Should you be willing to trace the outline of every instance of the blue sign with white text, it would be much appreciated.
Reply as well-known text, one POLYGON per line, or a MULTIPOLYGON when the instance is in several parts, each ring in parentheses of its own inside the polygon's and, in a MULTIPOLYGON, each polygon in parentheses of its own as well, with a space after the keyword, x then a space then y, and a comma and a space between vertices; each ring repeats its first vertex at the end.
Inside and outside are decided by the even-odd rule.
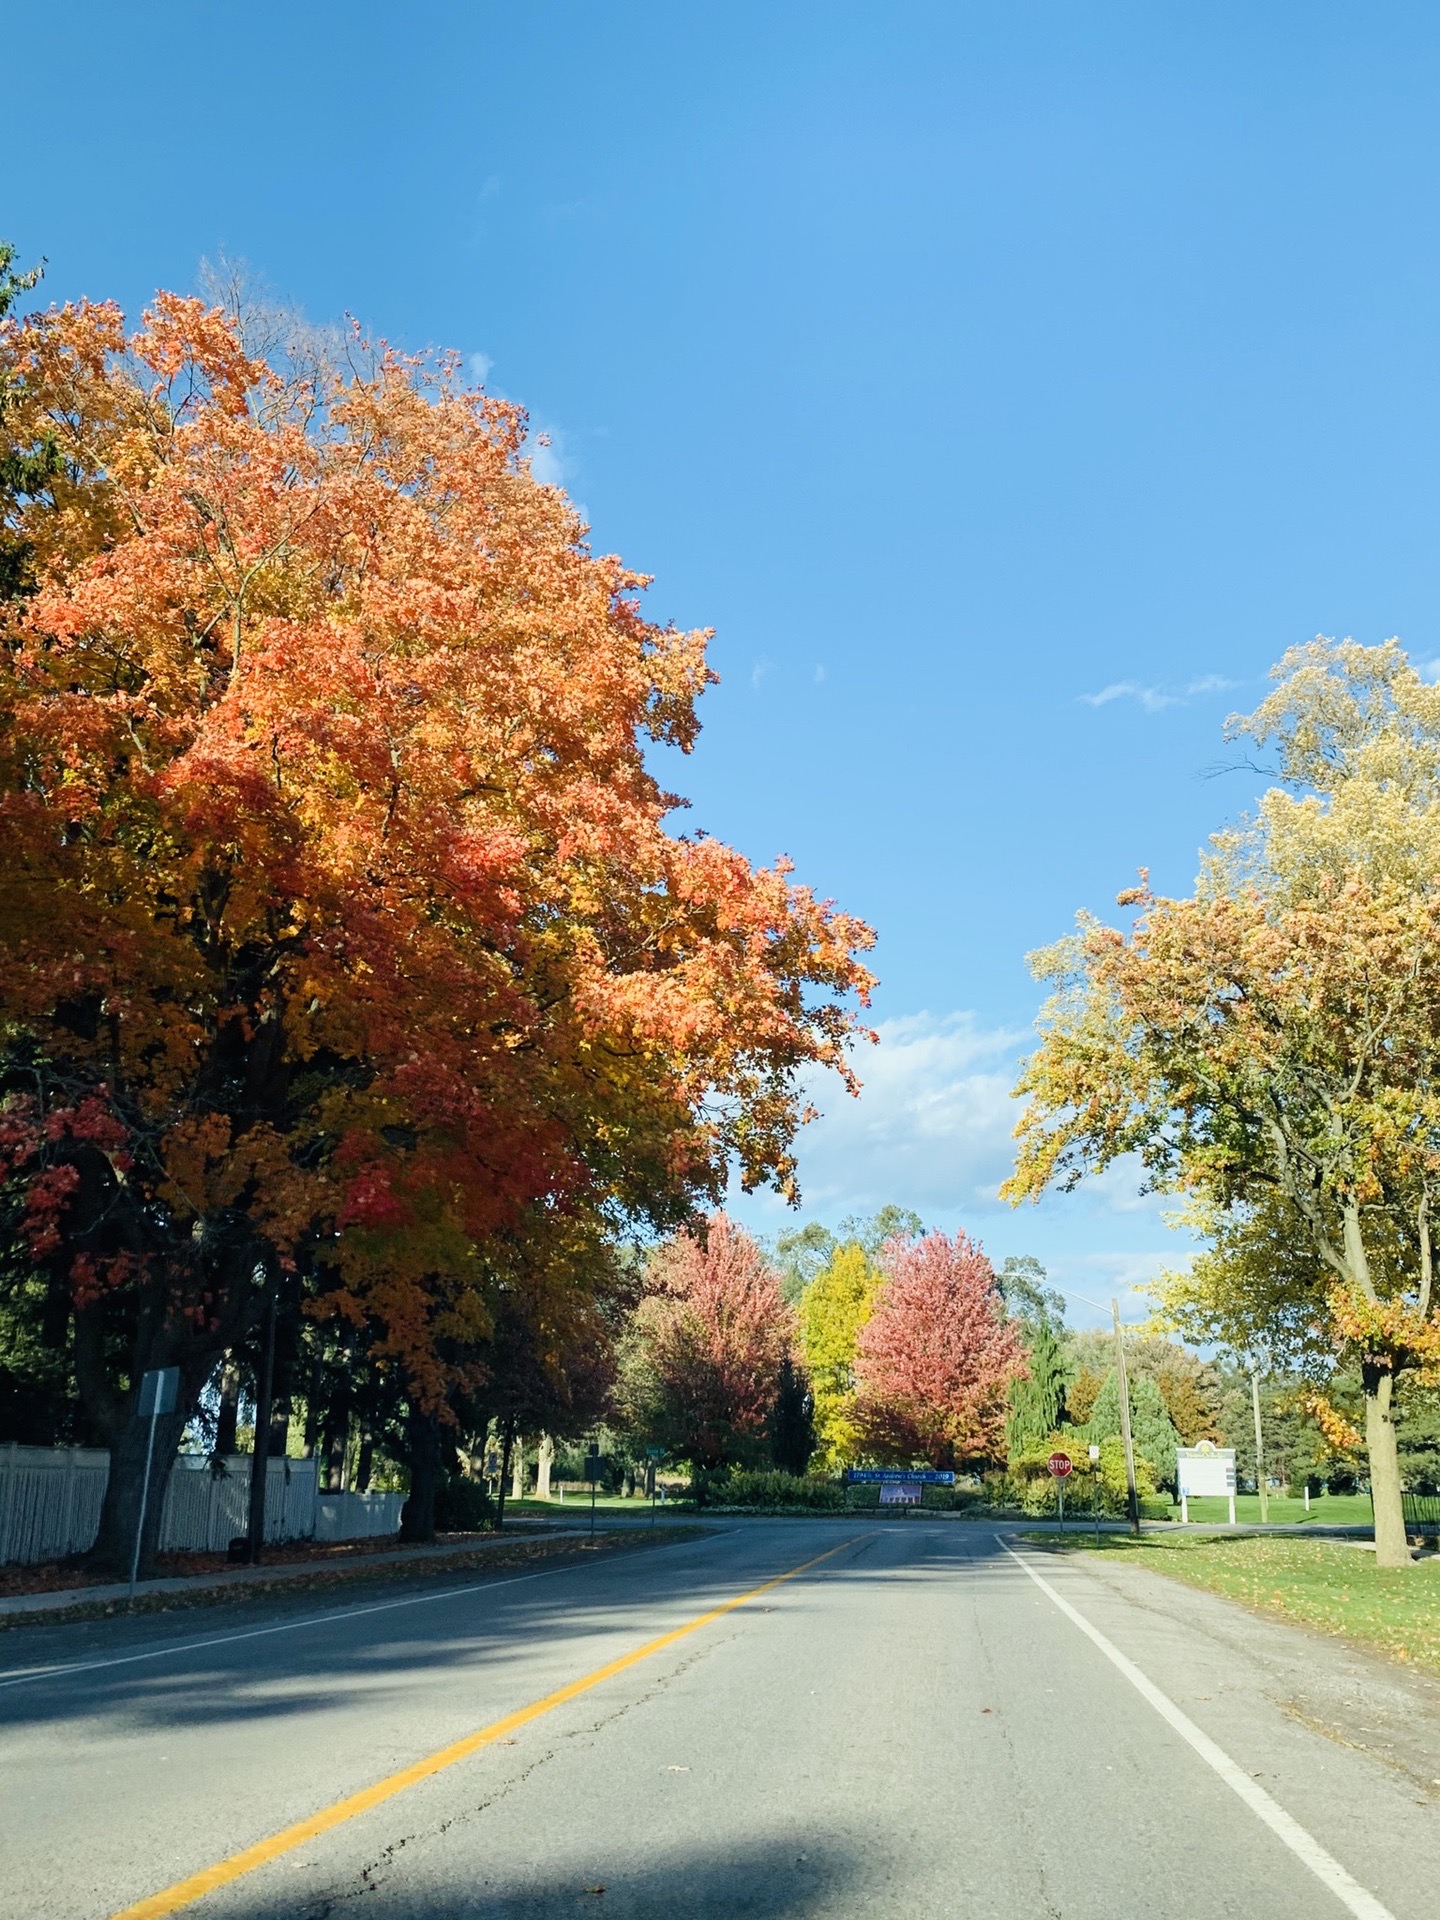
POLYGON ((868 1469, 849 1469, 847 1473, 847 1480, 853 1484, 892 1483, 930 1485, 953 1485, 955 1478, 953 1471, 940 1470, 868 1469))

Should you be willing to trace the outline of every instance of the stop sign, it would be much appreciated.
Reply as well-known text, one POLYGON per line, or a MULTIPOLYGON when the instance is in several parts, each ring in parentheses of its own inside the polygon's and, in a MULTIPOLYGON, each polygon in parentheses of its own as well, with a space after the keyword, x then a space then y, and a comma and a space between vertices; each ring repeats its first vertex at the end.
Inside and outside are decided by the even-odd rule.
POLYGON ((1057 1478, 1064 1478, 1072 1472, 1073 1464, 1069 1454, 1058 1450, 1049 1455, 1048 1466, 1050 1474, 1057 1478))

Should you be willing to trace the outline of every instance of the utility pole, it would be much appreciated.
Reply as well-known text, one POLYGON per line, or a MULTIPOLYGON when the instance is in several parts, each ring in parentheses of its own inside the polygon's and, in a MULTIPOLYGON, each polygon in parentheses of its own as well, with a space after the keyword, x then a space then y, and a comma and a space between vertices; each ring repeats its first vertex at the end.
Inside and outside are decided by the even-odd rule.
POLYGON ((1117 1299, 1112 1297, 1111 1305, 1116 1351, 1117 1380, 1122 1437, 1125 1455, 1127 1482, 1127 1504, 1131 1530, 1137 1537, 1140 1532, 1140 1522, 1127 1374, 1122 1330, 1117 1299))
POLYGON ((277 1273, 267 1276, 263 1345, 258 1373, 255 1409, 255 1426, 248 1505, 247 1557, 250 1564, 257 1565, 261 1562, 264 1540, 277 1321, 280 1279, 277 1273))
POLYGON ((1260 1521, 1262 1525, 1268 1524, 1268 1492, 1264 1453, 1259 1378, 1259 1360, 1252 1356, 1251 1365, 1252 1400, 1255 1436, 1257 1489, 1259 1497, 1260 1521))

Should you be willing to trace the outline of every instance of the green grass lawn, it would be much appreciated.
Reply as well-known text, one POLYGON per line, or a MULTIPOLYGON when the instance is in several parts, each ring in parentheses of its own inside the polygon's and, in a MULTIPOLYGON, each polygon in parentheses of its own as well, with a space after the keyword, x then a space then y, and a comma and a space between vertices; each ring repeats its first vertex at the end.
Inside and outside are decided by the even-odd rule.
MULTIPOLYGON (((516 1500, 507 1495, 505 1503, 506 1516, 521 1515, 554 1519, 565 1519, 588 1516, 591 1502, 588 1494, 568 1493, 563 1501, 554 1496, 548 1502, 529 1497, 516 1500)), ((648 1513, 650 1502, 645 1498, 598 1494, 595 1503, 597 1513, 624 1512, 637 1515, 648 1513)), ((667 1503, 656 1503, 658 1515, 677 1511, 677 1503, 673 1499, 667 1503)), ((689 1512, 688 1502, 684 1511, 689 1512)))
MULTIPOLYGON (((1371 1525, 1372 1513, 1369 1496, 1364 1494, 1324 1494, 1312 1497, 1308 1513, 1302 1497, 1291 1498, 1272 1493, 1268 1498, 1270 1524, 1371 1525)), ((1229 1502, 1222 1498, 1191 1499, 1189 1505, 1190 1521, 1211 1524, 1227 1523, 1229 1502)), ((1241 1524, 1258 1524, 1261 1517, 1258 1494, 1239 1494, 1236 1499, 1236 1521, 1241 1524)), ((1180 1509, 1177 1501, 1171 1508, 1172 1517, 1179 1520, 1180 1509)))
MULTIPOLYGON (((1278 1536, 1215 1536, 1148 1534, 1137 1540, 1127 1534, 1109 1534, 1096 1541, 1079 1536, 1064 1551, 1084 1551, 1128 1558, 1132 1562, 1239 1601, 1253 1608, 1366 1645, 1391 1658, 1440 1674, 1440 1557, 1430 1556, 1408 1569, 1380 1570, 1369 1552, 1341 1542, 1278 1536)), ((1053 1549, 1053 1536, 1035 1536, 1053 1549)))

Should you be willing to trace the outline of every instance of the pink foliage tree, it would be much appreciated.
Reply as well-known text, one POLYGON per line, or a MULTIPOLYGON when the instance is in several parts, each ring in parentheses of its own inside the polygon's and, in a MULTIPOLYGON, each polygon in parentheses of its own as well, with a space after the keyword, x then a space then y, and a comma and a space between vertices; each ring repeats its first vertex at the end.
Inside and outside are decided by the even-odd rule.
POLYGON ((782 1296, 778 1279, 751 1238, 720 1212, 710 1219, 705 1237, 680 1234, 655 1253, 651 1266, 651 1289, 637 1311, 630 1370, 633 1412, 645 1429, 669 1450, 705 1469, 752 1459, 761 1452, 782 1361, 792 1350, 795 1337, 794 1313, 782 1296))
POLYGON ((992 1456, 1001 1450, 1008 1384, 1025 1372, 1025 1348, 1014 1325, 1007 1318, 993 1269, 981 1246, 959 1233, 952 1239, 936 1231, 917 1241, 890 1241, 879 1258, 885 1276, 871 1317, 859 1334, 856 1359, 857 1425, 863 1449, 881 1460, 922 1461, 941 1469, 992 1456))

